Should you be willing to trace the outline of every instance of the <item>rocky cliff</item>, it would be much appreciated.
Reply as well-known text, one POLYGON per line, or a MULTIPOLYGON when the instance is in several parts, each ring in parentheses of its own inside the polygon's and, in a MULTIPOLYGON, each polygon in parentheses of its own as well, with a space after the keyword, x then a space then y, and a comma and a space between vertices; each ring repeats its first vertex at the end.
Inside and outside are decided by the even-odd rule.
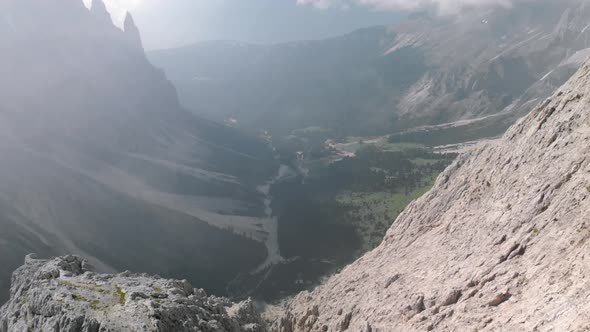
POLYGON ((12 278, 11 299, 0 310, 0 331, 69 331, 73 332, 140 331, 213 331, 218 332, 229 331, 233 332, 244 331, 256 332, 266 330, 255 310, 251 301, 233 303, 227 299, 208 295, 201 289, 195 289, 186 281, 164 279, 143 274, 133 274, 126 272, 115 275, 93 273, 87 261, 75 256, 66 256, 48 260, 38 260, 32 254, 25 258, 25 265, 15 271, 12 278))
POLYGON ((392 226, 381 245, 336 275, 315 290, 298 295, 289 305, 287 314, 276 324, 275 331, 483 331, 582 331, 588 329, 590 310, 588 276, 590 272, 590 220, 590 66, 587 62, 569 82, 509 130, 501 139, 480 145, 461 157, 439 177, 432 191, 410 205, 392 226))

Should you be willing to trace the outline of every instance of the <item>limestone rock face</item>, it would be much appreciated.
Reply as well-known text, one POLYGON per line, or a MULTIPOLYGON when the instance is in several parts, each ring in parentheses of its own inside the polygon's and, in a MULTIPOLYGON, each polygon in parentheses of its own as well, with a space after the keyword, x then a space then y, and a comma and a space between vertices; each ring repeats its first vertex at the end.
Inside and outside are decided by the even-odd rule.
POLYGON ((290 302, 286 314, 274 325, 274 331, 473 331, 581 331, 588 328, 590 288, 588 278, 590 274, 590 124, 590 66, 586 63, 569 82, 508 131, 503 138, 480 145, 461 157, 439 177, 432 191, 410 205, 389 230, 382 244, 313 291, 300 294, 290 302))
POLYGON ((143 274, 133 274, 126 272, 115 275, 93 273, 86 261, 76 256, 66 256, 48 260, 39 260, 30 254, 25 260, 25 265, 15 271, 12 279, 11 298, 0 310, 0 331, 69 331, 73 332, 124 331, 236 331, 266 331, 250 300, 235 304, 224 298, 209 296, 201 289, 195 289, 186 281, 163 279, 143 274))

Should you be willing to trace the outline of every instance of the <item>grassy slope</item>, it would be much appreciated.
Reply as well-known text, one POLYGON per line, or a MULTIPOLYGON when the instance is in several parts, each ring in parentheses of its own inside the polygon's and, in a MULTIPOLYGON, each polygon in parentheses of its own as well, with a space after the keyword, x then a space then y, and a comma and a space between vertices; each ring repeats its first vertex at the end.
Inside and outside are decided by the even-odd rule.
POLYGON ((385 192, 387 191, 374 192, 342 191, 336 197, 336 201, 340 206, 348 211, 347 214, 346 222, 352 224, 361 239, 361 246, 360 251, 365 252, 375 248, 382 240, 384 235, 391 225, 397 218, 407 205, 430 190, 436 178, 437 174, 433 174, 424 178, 421 186, 408 193, 400 192, 385 192))

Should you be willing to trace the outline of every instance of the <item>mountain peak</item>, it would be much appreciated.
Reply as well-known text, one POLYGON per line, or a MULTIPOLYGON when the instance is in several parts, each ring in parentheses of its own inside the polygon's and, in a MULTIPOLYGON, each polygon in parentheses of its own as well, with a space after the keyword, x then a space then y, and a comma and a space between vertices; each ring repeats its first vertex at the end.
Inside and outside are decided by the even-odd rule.
POLYGON ((106 21, 112 24, 112 20, 110 14, 107 10, 103 0, 93 0, 90 8, 90 12, 94 15, 93 16, 102 21, 106 21))
POLYGON ((135 23, 131 13, 127 12, 125 18, 123 28, 125 33, 133 46, 143 51, 143 47, 140 32, 138 28, 135 23))
POLYGON ((136 26, 133 18, 130 12, 127 12, 125 16, 124 25, 124 30, 127 31, 132 29, 133 30, 138 30, 136 26))

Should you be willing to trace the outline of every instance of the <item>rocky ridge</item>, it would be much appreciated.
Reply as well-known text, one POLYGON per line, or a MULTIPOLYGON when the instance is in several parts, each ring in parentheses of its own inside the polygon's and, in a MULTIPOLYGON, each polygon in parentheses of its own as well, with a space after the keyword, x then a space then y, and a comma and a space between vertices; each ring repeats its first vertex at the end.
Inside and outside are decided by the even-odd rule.
POLYGON ((83 332, 114 331, 213 331, 217 332, 230 331, 265 331, 264 327, 250 300, 239 303, 233 303, 225 298, 209 296, 201 289, 195 289, 186 281, 163 279, 145 274, 135 274, 124 272, 116 275, 94 273, 87 261, 76 256, 65 256, 48 260, 36 259, 34 255, 28 255, 25 260, 25 264, 14 272, 12 279, 11 298, 0 310, 0 331, 79 331, 83 332))
POLYGON ((305 331, 543 331, 587 331, 590 312, 588 278, 590 274, 590 226, 588 218, 590 206, 590 66, 587 62, 569 82, 509 130, 501 139, 480 145, 461 157, 439 177, 432 191, 410 205, 392 226, 380 246, 340 272, 315 290, 300 294, 289 303, 286 314, 275 324, 273 330, 282 332, 305 331))

